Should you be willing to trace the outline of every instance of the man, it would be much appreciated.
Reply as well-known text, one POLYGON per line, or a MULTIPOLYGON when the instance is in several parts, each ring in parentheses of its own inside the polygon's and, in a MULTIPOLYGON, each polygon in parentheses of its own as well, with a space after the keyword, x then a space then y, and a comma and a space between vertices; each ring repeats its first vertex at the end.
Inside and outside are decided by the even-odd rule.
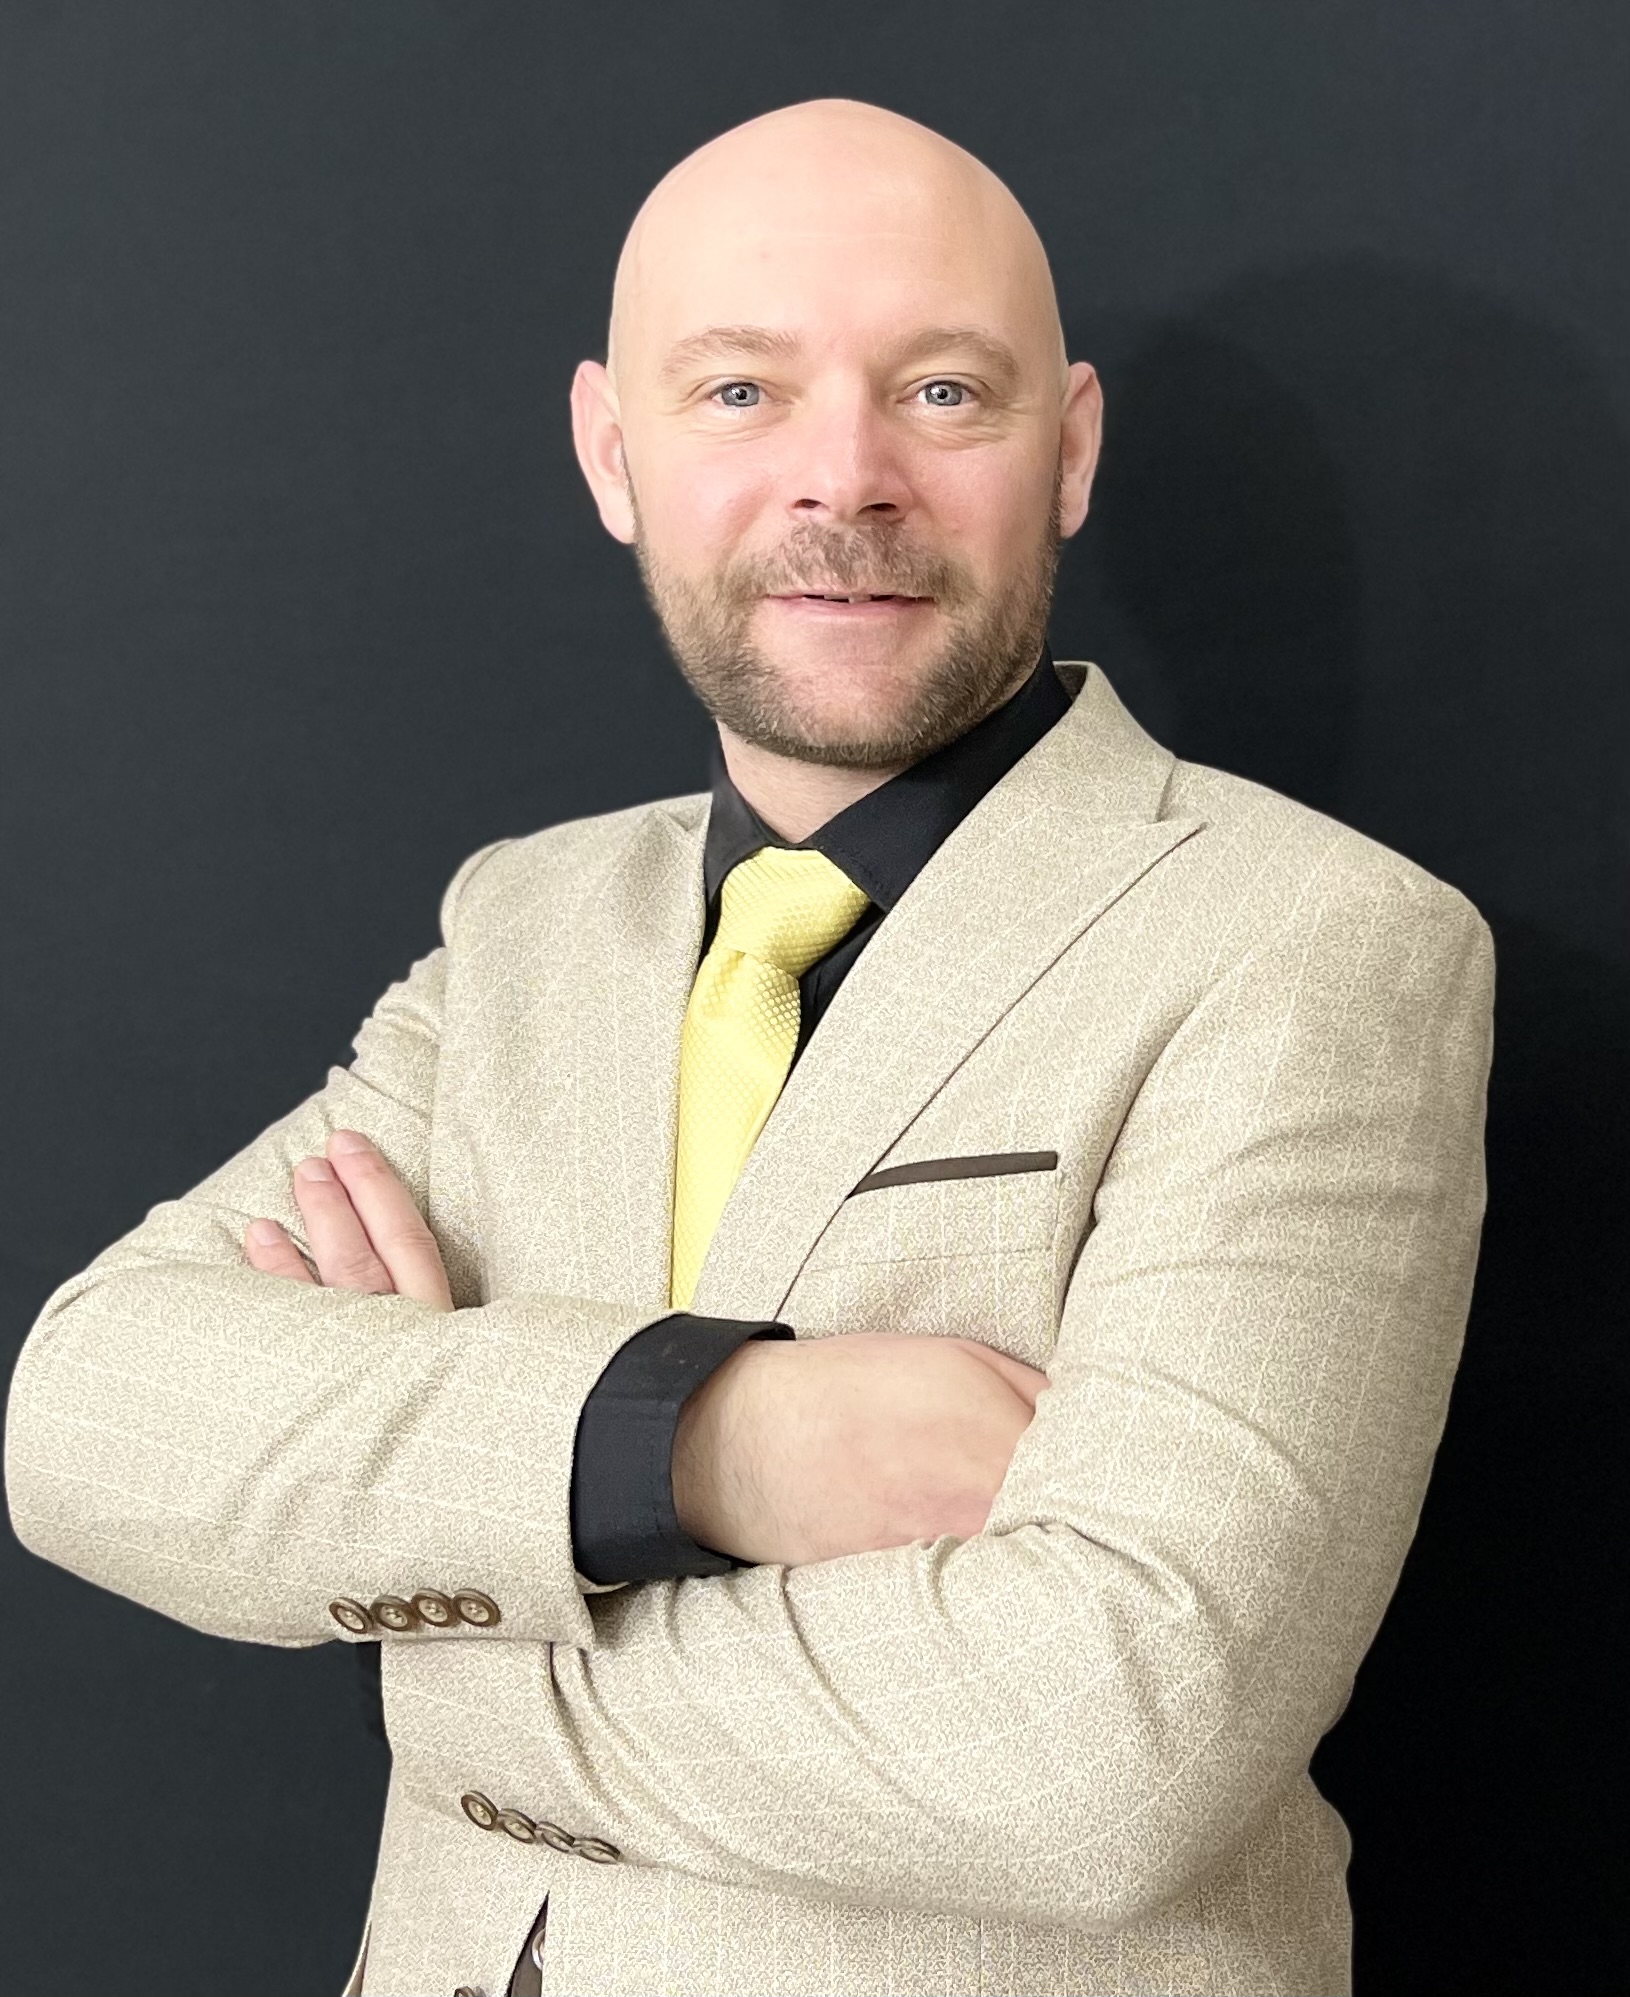
POLYGON ((1254 784, 1173 758, 1135 726, 1096 667, 1052 663, 1044 638, 1058 546, 1084 519, 1100 440, 1097 380, 1065 356, 1045 254, 1009 191, 963 151, 892 113, 827 101, 758 118, 682 162, 641 209, 619 265, 606 367, 584 363, 572 389, 576 448, 605 526, 633 547, 677 659, 719 727, 713 789, 494 842, 461 865, 442 902, 443 943, 379 1001, 345 1070, 186 1197, 165 1203, 49 1298, 16 1370, 7 1469, 16 1530, 36 1552, 206 1631, 267 1643, 378 1643, 394 1765, 368 1925, 353 1992, 1338 1992, 1349 1988, 1348 1836, 1306 1772, 1381 1618, 1416 1524, 1463 1331, 1479 1230, 1492 964, 1487 929, 1464 898, 1381 845, 1254 784))

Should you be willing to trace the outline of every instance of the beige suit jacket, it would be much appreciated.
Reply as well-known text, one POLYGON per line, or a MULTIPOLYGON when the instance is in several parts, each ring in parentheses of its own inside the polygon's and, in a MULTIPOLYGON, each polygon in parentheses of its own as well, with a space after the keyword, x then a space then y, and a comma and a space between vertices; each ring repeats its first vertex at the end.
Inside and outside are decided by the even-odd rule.
POLYGON ((595 1590, 574 1572, 567 1505, 575 1421, 613 1350, 666 1309, 678 1035, 702 935, 706 794, 680 796, 496 842, 462 864, 442 901, 442 943, 387 991, 328 1084, 184 1197, 165 1202, 48 1299, 19 1362, 8 1412, 7 1479, 17 1533, 37 1554, 208 1633, 289 1647, 342 1639, 329 1602, 478 1588, 502 1621, 383 1636, 383 1685, 393 1765, 359 1987, 374 1994, 500 1992, 546 1895, 545 1993, 765 1997, 770 1993, 1337 1993, 1349 1988, 1348 1833, 1306 1772, 1385 1610, 1416 1525, 1463 1335, 1484 1197, 1481 1142, 1492 1013, 1489 931, 1463 896, 1381 845, 1258 785, 1173 758, 1133 723, 1097 667, 1059 664, 1074 704, 945 841, 857 961, 793 1072, 722 1216, 692 1305, 699 1313, 784 1319, 806 1338, 877 1329, 984 1340, 1050 1375, 982 1533, 814 1563, 595 1590), (247 1218, 271 1213, 304 1241, 290 1169, 341 1124, 366 1130, 412 1187, 440 1242, 458 1309, 287 1282, 250 1269, 240 1247, 247 1218), (852 1188, 874 1168, 1044 1149, 1057 1167, 852 1188), (459 1801, 471 1791, 564 1833, 553 1844, 477 1827, 459 1801))

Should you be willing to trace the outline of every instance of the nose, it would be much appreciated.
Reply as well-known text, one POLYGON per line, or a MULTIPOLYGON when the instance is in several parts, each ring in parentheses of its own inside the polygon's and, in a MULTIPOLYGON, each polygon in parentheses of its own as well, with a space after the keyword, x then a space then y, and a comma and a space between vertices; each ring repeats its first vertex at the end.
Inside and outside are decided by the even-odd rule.
POLYGON ((863 385, 807 405, 798 423, 786 479, 790 510, 795 516, 841 527, 861 522, 893 522, 903 518, 910 507, 910 489, 897 441, 892 435, 887 415, 863 385))

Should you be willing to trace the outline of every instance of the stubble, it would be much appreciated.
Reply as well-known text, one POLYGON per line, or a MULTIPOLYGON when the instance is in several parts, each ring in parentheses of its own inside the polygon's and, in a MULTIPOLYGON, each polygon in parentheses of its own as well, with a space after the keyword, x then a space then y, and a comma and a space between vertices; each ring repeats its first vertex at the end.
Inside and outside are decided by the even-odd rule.
POLYGON ((843 529, 804 521, 773 554, 730 561, 702 586, 662 564, 649 545, 630 486, 636 556, 646 592, 682 673, 710 715, 741 739, 771 753, 811 763, 858 768, 892 767, 917 761, 960 736, 1009 694, 1037 662, 1045 638, 1062 542, 1058 487, 1046 531, 999 592, 982 593, 964 563, 915 547, 895 524, 843 529), (932 597, 950 627, 936 655, 883 724, 812 718, 801 712, 790 677, 750 638, 750 621, 765 596, 799 589, 932 597))

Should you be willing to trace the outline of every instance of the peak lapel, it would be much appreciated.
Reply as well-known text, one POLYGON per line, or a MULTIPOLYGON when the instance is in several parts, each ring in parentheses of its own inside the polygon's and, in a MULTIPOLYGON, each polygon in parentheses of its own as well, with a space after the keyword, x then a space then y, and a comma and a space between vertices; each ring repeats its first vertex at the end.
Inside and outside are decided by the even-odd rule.
POLYGON ((973 1048, 1073 940, 1201 822, 1157 816, 1174 758, 1137 727, 1097 668, 1061 661, 1057 668, 1074 695, 1071 708, 954 830, 882 923, 840 987, 795 1068, 740 1176, 713 1237, 691 1307, 702 1314, 775 1316, 808 1253, 847 1195, 973 1048))

